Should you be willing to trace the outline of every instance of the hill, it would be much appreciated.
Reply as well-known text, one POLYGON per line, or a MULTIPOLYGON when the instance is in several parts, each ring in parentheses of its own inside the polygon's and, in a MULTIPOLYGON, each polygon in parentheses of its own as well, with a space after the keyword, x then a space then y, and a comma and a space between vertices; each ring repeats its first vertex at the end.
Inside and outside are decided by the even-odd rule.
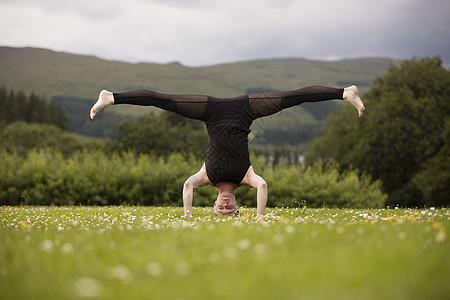
POLYGON ((239 62, 203 67, 189 67, 176 63, 165 64, 141 63, 136 64, 104 60, 96 57, 57 52, 45 49, 0 47, 0 83, 9 88, 31 90, 49 97, 57 95, 84 98, 94 98, 102 88, 118 91, 139 88, 147 88, 169 93, 194 93, 209 94, 220 97, 234 96, 245 92, 249 89, 263 89, 287 90, 313 84, 334 85, 340 86, 355 83, 363 89, 370 87, 375 79, 385 73, 394 60, 387 58, 366 58, 327 62, 319 61, 310 61, 298 58, 272 59, 239 62))
MULTIPOLYGON (((73 131, 89 135, 114 137, 118 120, 131 118, 150 110, 129 106, 114 107, 104 114, 105 123, 93 124, 88 118, 88 108, 92 105, 101 89, 108 89, 112 91, 122 91, 140 88, 145 88, 167 93, 184 93, 207 94, 220 97, 230 97, 258 90, 289 90, 315 84, 335 86, 345 86, 356 83, 363 94, 371 87, 375 79, 386 73, 390 65, 398 62, 388 58, 369 58, 353 59, 329 62, 319 61, 311 61, 299 58, 290 58, 247 61, 202 67, 189 67, 175 62, 167 64, 145 63, 131 63, 104 60, 97 57, 58 52, 45 49, 0 47, 0 85, 8 89, 21 90, 56 99, 68 115, 73 131), (94 131, 91 126, 97 127, 94 131)), ((280 141, 274 142, 273 137, 292 135, 293 129, 304 128, 310 136, 300 141, 302 143, 316 135, 324 115, 331 109, 330 104, 319 106, 306 106, 297 107, 255 124, 253 130, 255 137, 254 144, 275 144, 279 145, 280 141)), ((294 134, 293 140, 298 138, 299 134, 294 134)))

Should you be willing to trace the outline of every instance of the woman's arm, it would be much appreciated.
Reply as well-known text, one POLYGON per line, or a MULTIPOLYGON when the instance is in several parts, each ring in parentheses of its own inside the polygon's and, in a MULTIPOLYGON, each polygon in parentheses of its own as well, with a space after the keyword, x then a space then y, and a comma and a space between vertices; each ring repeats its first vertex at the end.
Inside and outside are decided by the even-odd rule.
POLYGON ((260 181, 257 186, 257 215, 264 215, 268 197, 268 193, 267 184, 261 177, 255 174, 255 175, 259 177, 260 181))
POLYGON ((266 207, 268 196, 268 191, 267 184, 263 178, 256 174, 253 170, 252 166, 251 165, 246 175, 243 180, 242 179, 241 185, 246 185, 257 189, 257 214, 260 215, 264 215, 264 212, 266 207))
POLYGON ((192 215, 193 190, 198 187, 204 186, 210 184, 208 177, 207 177, 205 165, 203 165, 199 172, 189 177, 185 182, 183 188, 183 195, 184 217, 189 219, 192 215))

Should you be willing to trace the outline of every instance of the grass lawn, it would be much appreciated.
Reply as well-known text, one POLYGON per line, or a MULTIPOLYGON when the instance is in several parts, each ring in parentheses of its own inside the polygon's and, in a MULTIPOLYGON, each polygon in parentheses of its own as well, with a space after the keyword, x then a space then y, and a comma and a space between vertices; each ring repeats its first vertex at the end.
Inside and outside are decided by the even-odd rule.
POLYGON ((211 208, 194 208, 192 220, 182 219, 182 208, 164 207, 11 207, 2 206, 0 212, 0 299, 232 299, 447 299, 450 294, 450 245, 448 235, 450 224, 450 209, 356 209, 267 208, 265 218, 257 218, 253 208, 241 208, 241 217, 214 217, 211 208))

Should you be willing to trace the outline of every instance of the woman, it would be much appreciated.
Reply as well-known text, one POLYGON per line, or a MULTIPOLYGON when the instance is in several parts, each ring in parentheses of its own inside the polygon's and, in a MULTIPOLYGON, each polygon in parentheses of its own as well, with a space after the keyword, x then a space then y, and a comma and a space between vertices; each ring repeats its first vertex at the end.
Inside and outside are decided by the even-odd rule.
POLYGON ((183 189, 183 201, 185 217, 190 219, 192 212, 193 190, 198 187, 213 185, 218 189, 218 196, 213 209, 218 216, 238 214, 238 205, 233 192, 240 186, 247 186, 257 189, 257 214, 263 216, 267 201, 267 183, 255 173, 250 163, 248 147, 248 135, 250 131, 250 126, 255 119, 273 114, 287 108, 306 102, 316 102, 337 99, 341 99, 351 103, 357 110, 360 117, 363 113, 365 108, 358 94, 357 86, 352 86, 342 89, 320 86, 310 86, 298 90, 279 92, 265 92, 250 94, 232 98, 219 98, 203 95, 184 95, 164 94, 146 90, 137 90, 121 93, 113 93, 103 90, 89 113, 92 120, 98 112, 108 106, 115 104, 127 104, 149 106, 153 106, 179 114, 185 117, 200 120, 205 122, 210 140, 205 162, 200 170, 185 181, 183 189))

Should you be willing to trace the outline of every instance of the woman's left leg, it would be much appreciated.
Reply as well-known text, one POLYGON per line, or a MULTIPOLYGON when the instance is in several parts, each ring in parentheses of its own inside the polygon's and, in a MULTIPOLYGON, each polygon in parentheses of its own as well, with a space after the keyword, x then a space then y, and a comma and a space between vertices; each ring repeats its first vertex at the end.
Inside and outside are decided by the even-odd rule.
POLYGON ((364 106, 358 95, 358 91, 355 85, 344 89, 321 86, 311 86, 300 89, 291 91, 279 92, 264 92, 252 94, 249 94, 250 113, 254 119, 270 115, 287 108, 301 104, 305 102, 317 102, 338 99, 345 100, 353 105, 357 108, 359 116, 361 116, 364 110, 364 106))

